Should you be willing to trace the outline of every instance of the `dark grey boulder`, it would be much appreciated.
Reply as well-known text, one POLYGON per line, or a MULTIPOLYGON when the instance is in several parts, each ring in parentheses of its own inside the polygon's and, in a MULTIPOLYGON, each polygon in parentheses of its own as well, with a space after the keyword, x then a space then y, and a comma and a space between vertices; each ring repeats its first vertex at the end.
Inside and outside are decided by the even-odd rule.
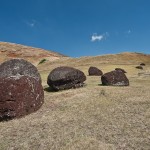
POLYGON ((145 66, 145 63, 141 63, 140 66, 145 66))
POLYGON ((41 78, 39 73, 35 66, 34 66, 30 63, 22 59, 12 59, 1 64, 0 67, 0 121, 12 119, 21 117, 36 111, 37 110, 41 107, 44 101, 44 95, 43 88, 41 84, 41 78))
POLYGON ((103 75, 103 72, 99 69, 97 67, 93 67, 91 66, 88 71, 90 77, 91 76, 99 76, 103 75))
POLYGON ((124 69, 120 68, 115 68, 116 71, 121 71, 119 72, 127 73, 124 69))
POLYGON ((136 66, 135 68, 143 70, 143 67, 141 66, 136 66))
POLYGON ((47 79, 47 84, 53 89, 58 91, 59 90, 63 90, 73 88, 81 87, 85 84, 83 83, 86 79, 86 77, 83 72, 77 69, 71 67, 67 67, 63 66, 64 67, 58 67, 51 71, 47 79))
POLYGON ((102 85, 106 85, 119 86, 128 86, 129 85, 129 81, 125 74, 122 72, 118 71, 114 70, 116 71, 113 71, 106 73, 105 74, 101 76, 102 85))

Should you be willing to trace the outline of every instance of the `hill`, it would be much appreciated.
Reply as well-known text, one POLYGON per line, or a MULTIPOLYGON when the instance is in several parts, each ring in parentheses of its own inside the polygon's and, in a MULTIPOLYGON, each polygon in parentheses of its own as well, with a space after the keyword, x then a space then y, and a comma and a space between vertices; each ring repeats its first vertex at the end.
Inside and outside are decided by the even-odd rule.
POLYGON ((48 61, 52 61, 62 58, 60 57, 65 57, 64 55, 51 51, 47 51, 43 49, 39 48, 35 48, 31 47, 18 44, 11 43, 5 42, 0 42, 0 63, 4 61, 8 60, 12 58, 22 58, 29 61, 34 64, 36 65, 43 59, 50 60, 48 61))
MULTIPOLYGON (((48 61, 37 66, 38 69, 42 78, 42 83, 44 90, 44 105, 36 112, 22 118, 11 120, 7 122, 0 122, 0 128, 1 132, 0 137, 0 150, 12 149, 27 150, 25 149, 38 150, 61 150, 119 150, 126 149, 130 150, 134 149, 143 150, 149 150, 150 146, 150 127, 150 59, 150 55, 148 55, 137 53, 127 53, 105 55, 101 56, 75 58, 63 57, 62 55, 58 55, 54 53, 53 57, 49 53, 48 58, 56 58, 48 61), (49 89, 47 83, 47 77, 50 71, 54 68, 62 65, 74 67, 83 71, 88 79, 85 82, 86 86, 82 88, 66 90, 57 92, 54 92, 49 89), (95 66, 102 70, 104 73, 113 70, 117 67, 125 69, 127 72, 126 74, 130 82, 130 85, 125 87, 107 86, 102 86, 100 76, 88 76, 88 68, 91 66, 95 66), (146 64, 142 70, 134 68, 142 62, 146 64)), ((43 52, 43 53, 47 52, 43 50, 39 52, 38 49, 33 49, 33 55, 31 47, 30 51, 30 57, 25 57, 24 50, 20 49, 20 54, 22 58, 26 58, 33 62, 37 62, 36 59, 46 58, 44 57, 40 57, 37 53, 43 52)), ((9 53, 6 48, 5 60, 9 53)), ((3 57, 0 56, 4 60, 3 52, 2 53, 3 57)), ((28 51, 29 47, 25 50, 28 51)), ((12 47, 10 46, 10 52, 12 47)))
POLYGON ((125 68, 133 65, 136 66, 140 64, 140 63, 144 63, 148 65, 150 65, 150 55, 148 54, 139 53, 123 52, 125 53, 116 54, 112 54, 97 56, 89 56, 77 58, 63 57, 63 58, 56 61, 50 62, 48 61, 42 65, 38 66, 39 70, 43 69, 45 70, 59 66, 62 66, 62 64, 66 66, 70 66, 79 68, 86 67, 86 71, 88 68, 88 67, 93 66, 100 67, 100 68, 105 70, 106 69, 106 71, 111 71, 109 70, 114 69, 115 66, 117 67, 119 67, 119 65, 125 67, 125 68), (108 67, 111 69, 107 70, 106 68, 108 67), (110 67, 113 66, 114 66, 114 67, 110 67))

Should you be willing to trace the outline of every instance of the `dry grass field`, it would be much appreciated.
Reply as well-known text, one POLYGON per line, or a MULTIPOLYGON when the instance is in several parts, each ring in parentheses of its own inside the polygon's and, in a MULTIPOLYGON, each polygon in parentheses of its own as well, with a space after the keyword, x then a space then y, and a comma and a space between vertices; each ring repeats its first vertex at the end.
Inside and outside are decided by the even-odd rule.
POLYGON ((36 112, 22 118, 11 120, 7 122, 0 122, 0 150, 150 150, 150 56, 145 56, 142 54, 137 54, 123 53, 125 54, 92 57, 76 58, 63 58, 52 62, 50 61, 37 66, 42 78, 42 82, 45 93, 45 102, 41 108, 36 112), (86 86, 82 88, 66 90, 57 92, 54 92, 49 89, 46 82, 49 72, 54 68, 62 65, 74 67, 83 71, 87 75, 86 86), (103 86, 102 87, 100 77, 96 77, 88 76, 88 68, 91 66, 95 66, 102 70, 104 73, 113 70, 117 67, 125 69, 130 82, 130 86, 125 87, 103 86), (135 68, 141 62, 147 63, 143 70, 139 70, 135 68))

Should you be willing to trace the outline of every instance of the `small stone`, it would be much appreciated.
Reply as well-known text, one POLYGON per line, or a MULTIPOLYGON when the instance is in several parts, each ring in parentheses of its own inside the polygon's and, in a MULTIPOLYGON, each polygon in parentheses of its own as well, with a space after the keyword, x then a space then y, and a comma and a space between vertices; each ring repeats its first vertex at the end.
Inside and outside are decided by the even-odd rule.
POLYGON ((135 68, 139 69, 143 69, 143 67, 141 66, 136 66, 135 68))
POLYGON ((140 66, 145 66, 145 63, 141 63, 140 66))

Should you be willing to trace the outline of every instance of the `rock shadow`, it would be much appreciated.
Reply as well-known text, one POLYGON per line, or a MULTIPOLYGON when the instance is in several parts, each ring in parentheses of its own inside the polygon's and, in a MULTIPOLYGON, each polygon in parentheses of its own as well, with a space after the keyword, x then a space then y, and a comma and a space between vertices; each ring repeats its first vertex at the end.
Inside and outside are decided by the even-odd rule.
POLYGON ((46 87, 45 89, 44 87, 44 91, 49 92, 58 92, 58 90, 54 90, 54 89, 50 87, 46 87))

